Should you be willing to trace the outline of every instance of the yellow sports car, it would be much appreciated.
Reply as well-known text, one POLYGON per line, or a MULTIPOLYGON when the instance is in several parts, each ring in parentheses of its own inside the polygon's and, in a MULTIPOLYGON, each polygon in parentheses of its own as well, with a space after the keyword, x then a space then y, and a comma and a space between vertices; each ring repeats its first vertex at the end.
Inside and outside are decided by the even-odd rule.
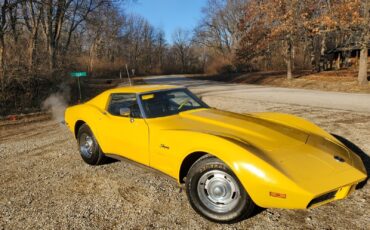
POLYGON ((187 195, 191 205, 198 213, 213 221, 220 222, 234 222, 251 215, 256 206, 267 208, 306 209, 347 197, 355 188, 357 184, 365 180, 367 176, 362 160, 354 153, 334 137, 319 127, 301 118, 292 115, 277 113, 261 113, 239 114, 211 108, 184 87, 157 85, 145 85, 117 88, 106 91, 86 103, 70 107, 65 112, 66 123, 77 139, 81 156, 86 163, 93 165, 101 164, 106 157, 118 158, 123 157, 158 170, 174 178, 181 184, 185 184, 187 195))

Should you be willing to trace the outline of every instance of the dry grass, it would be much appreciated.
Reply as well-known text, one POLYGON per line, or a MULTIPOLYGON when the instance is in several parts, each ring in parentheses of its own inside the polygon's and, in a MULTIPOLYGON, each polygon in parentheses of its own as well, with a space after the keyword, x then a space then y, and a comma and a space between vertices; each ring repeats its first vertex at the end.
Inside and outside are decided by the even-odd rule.
POLYGON ((230 60, 232 59, 220 56, 215 56, 217 57, 213 57, 211 61, 205 66, 205 73, 212 75, 225 73, 226 72, 230 70, 232 70, 233 66, 232 62, 230 60))

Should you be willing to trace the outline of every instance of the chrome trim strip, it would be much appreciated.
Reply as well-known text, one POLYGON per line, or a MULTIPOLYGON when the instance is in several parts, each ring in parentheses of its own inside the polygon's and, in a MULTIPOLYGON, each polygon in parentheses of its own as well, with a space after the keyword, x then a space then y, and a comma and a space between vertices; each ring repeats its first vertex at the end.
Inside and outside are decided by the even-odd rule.
POLYGON ((140 96, 142 95, 137 93, 136 96, 137 101, 142 117, 142 118, 146 119, 147 117, 147 116, 144 109, 140 96))

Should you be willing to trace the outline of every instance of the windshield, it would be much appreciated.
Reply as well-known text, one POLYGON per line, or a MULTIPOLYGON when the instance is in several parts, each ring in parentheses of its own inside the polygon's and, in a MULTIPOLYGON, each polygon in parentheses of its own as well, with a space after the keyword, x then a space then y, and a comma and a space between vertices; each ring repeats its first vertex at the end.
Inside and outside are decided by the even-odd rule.
POLYGON ((173 90, 169 90, 149 93, 140 95, 140 98, 147 118, 151 118, 167 116, 177 114, 180 112, 194 109, 203 108, 208 108, 208 106, 188 90, 186 89, 177 89, 173 90))

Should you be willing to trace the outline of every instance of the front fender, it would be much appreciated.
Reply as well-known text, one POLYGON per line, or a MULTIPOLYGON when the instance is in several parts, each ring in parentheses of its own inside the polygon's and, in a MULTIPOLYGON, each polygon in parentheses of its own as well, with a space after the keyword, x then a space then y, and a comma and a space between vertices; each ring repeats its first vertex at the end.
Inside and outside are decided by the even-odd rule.
MULTIPOLYGON (((196 152, 206 152, 216 157, 225 163, 233 172, 238 178, 245 189, 256 204, 262 207, 268 207, 305 208, 308 202, 312 199, 313 195, 304 190, 298 186, 284 174, 283 170, 274 165, 262 151, 247 143, 234 137, 223 136, 216 134, 203 133, 188 131, 171 131, 174 141, 184 138, 192 141, 191 146, 193 147, 183 148, 178 153, 177 167, 178 171, 174 177, 180 181, 179 177, 180 173, 181 164, 186 157, 191 153, 196 152), (290 194, 286 199, 271 197, 269 192, 284 194, 290 194), (177 134, 174 132, 182 132, 177 134), (178 138, 180 136, 183 138, 178 138)), ((175 145, 175 143, 170 143, 175 145)))

